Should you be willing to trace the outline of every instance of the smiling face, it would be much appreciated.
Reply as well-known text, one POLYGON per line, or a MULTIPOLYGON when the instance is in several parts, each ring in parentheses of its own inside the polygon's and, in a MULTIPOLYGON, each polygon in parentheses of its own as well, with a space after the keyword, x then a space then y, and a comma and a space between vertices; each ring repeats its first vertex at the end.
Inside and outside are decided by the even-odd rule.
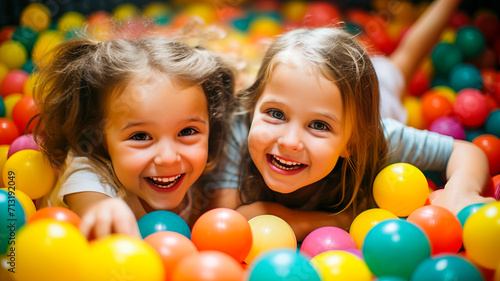
POLYGON ((342 129, 343 117, 342 98, 338 87, 318 72, 313 70, 304 63, 297 62, 293 64, 278 64, 272 73, 271 77, 258 100, 254 111, 248 141, 250 155, 269 188, 279 193, 290 193, 298 189, 316 182, 328 175, 334 169, 339 157, 347 156, 346 145, 352 131, 352 127, 348 122, 344 122, 346 127, 342 129))
POLYGON ((171 210, 177 207, 182 201, 187 191, 200 176, 204 169, 208 158, 209 117, 206 97, 202 88, 197 86, 187 87, 182 87, 163 76, 155 76, 148 80, 144 79, 131 81, 121 94, 113 94, 108 103, 105 129, 106 143, 116 176, 125 188, 139 197, 146 204, 145 209, 152 208, 156 210, 171 210))

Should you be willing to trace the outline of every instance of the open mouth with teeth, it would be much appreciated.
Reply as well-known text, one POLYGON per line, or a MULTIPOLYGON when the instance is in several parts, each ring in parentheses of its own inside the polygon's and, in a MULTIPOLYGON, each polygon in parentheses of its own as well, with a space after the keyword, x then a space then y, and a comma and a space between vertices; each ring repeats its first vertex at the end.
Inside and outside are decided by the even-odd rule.
POLYGON ((148 177, 147 179, 150 183, 159 188, 163 189, 167 189, 171 188, 177 184, 180 180, 182 178, 183 174, 178 174, 180 175, 169 177, 148 177))
POLYGON ((269 160, 272 165, 282 170, 288 171, 293 170, 297 170, 307 166, 307 165, 296 162, 290 161, 285 160, 273 155, 268 155, 269 160))

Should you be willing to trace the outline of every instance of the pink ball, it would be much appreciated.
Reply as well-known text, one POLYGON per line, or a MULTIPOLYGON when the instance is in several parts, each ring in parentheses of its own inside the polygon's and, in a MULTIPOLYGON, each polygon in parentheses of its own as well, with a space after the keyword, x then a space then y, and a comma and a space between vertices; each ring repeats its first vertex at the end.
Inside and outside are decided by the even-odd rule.
POLYGON ((17 69, 9 72, 4 78, 1 82, 0 86, 0 90, 1 96, 5 98, 7 96, 11 94, 17 93, 22 94, 24 85, 27 80, 29 76, 27 72, 23 70, 17 69))
POLYGON ((436 132, 440 134, 450 136, 456 139, 461 140, 465 140, 465 135, 466 137, 465 131, 460 121, 453 117, 441 117, 432 122, 429 127, 429 131, 436 132))
POLYGON ((478 128, 482 126, 485 122, 488 116, 488 106, 486 98, 480 91, 475 89, 468 88, 459 91, 453 108, 454 112, 457 117, 462 123, 466 128, 478 128))
POLYGON ((7 158, 8 158, 15 153, 21 150, 28 149, 36 150, 39 151, 39 148, 34 139, 32 134, 28 134, 26 135, 22 135, 16 138, 11 144, 8 151, 7 158))
POLYGON ((311 257, 311 258, 323 252, 331 250, 338 250, 353 249, 357 248, 356 244, 354 240, 347 231, 337 227, 321 227, 309 233, 303 241, 300 250, 303 253, 311 257))

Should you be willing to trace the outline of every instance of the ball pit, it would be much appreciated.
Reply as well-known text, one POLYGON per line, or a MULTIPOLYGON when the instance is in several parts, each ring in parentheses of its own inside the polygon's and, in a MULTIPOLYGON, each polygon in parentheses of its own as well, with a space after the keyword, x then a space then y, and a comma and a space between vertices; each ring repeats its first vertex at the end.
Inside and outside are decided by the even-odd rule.
POLYGON ((419 281, 434 280, 445 280, 468 281, 479 281, 484 280, 482 275, 478 268, 470 261, 458 255, 440 255, 432 257, 425 260, 420 264, 412 275, 411 280, 419 281))

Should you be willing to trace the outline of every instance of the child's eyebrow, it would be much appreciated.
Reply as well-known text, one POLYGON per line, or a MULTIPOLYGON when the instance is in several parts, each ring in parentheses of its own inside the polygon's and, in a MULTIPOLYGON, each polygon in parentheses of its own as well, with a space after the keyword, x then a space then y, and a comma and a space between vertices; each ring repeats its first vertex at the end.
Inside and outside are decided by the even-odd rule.
MULTIPOLYGON (((133 127, 148 124, 148 122, 129 122, 120 130, 123 131, 133 127)), ((206 126, 207 122, 205 119, 196 117, 197 118, 190 118, 185 120, 185 123, 189 123, 194 122, 202 123, 206 126)))

